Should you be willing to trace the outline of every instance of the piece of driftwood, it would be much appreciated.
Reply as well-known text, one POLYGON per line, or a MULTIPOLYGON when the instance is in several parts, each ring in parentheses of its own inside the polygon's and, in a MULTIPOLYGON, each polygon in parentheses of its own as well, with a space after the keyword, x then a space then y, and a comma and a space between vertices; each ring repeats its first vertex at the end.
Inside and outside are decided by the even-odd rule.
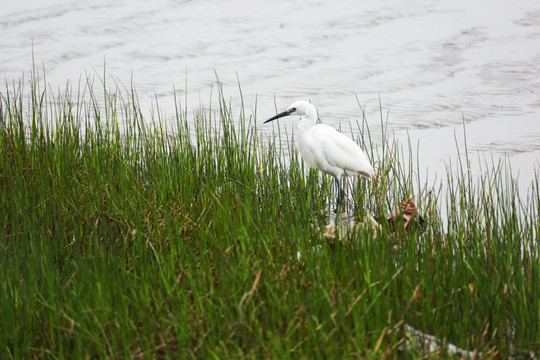
POLYGON ((346 237, 348 234, 356 232, 363 228, 364 229, 371 227, 376 235, 381 228, 381 226, 375 219, 371 214, 367 213, 364 217, 361 222, 356 222, 349 217, 342 216, 337 229, 335 224, 333 223, 325 226, 323 230, 323 237, 328 240, 332 242, 336 239, 337 234, 338 230, 341 238, 346 237))
POLYGON ((399 222, 403 221, 403 227, 405 231, 409 231, 415 229, 422 230, 424 222, 423 217, 419 213, 414 203, 410 197, 409 199, 403 202, 397 207, 387 214, 387 220, 389 224, 392 229, 397 230, 399 222))
MULTIPOLYGON (((352 215, 342 214, 338 222, 337 229, 335 222, 325 226, 323 230, 323 237, 333 242, 340 233, 339 237, 343 237, 349 234, 357 231, 362 228, 371 227, 376 235, 381 229, 381 224, 370 213, 366 213, 360 222, 357 222, 352 215)), ((399 223, 403 221, 403 227, 406 231, 410 231, 414 229, 422 230, 424 222, 423 218, 419 213, 412 199, 408 199, 395 208, 387 214, 387 220, 392 230, 396 231, 399 227, 399 223)))

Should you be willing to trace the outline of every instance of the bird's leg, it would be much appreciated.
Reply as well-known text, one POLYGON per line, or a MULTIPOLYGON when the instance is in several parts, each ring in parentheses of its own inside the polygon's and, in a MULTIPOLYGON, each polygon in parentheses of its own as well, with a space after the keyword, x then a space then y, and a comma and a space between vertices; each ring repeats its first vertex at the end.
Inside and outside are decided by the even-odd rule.
POLYGON ((337 196, 335 213, 339 215, 338 213, 340 212, 342 203, 344 198, 345 193, 340 184, 339 178, 335 177, 336 182, 338 191, 338 195, 337 196))

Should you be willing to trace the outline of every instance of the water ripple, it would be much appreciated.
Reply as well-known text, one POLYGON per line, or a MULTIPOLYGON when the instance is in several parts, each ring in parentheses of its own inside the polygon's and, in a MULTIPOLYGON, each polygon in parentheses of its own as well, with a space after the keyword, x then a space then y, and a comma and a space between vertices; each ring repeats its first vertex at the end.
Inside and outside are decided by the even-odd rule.
MULTIPOLYGON (((38 65, 43 64, 53 88, 65 86, 66 80, 76 83, 82 74, 103 74, 103 65, 116 83, 135 85, 143 108, 155 106, 156 97, 164 111, 174 112, 173 95, 175 89, 183 94, 187 83, 187 106, 190 111, 216 95, 215 83, 217 71, 227 96, 238 106, 237 76, 241 80, 244 102, 249 106, 257 101, 258 117, 263 118, 275 112, 274 101, 280 110, 296 98, 310 98, 318 107, 321 119, 337 127, 363 118, 362 110, 375 133, 380 130, 381 117, 388 122, 391 132, 404 139, 411 134, 430 147, 431 166, 436 167, 451 149, 455 128, 465 123, 471 130, 470 148, 482 152, 511 156, 530 162, 539 157, 540 111, 540 2, 524 0, 519 3, 500 2, 495 5, 482 1, 435 2, 422 0, 378 2, 322 2, 317 0, 256 2, 246 0, 154 1, 130 0, 88 2, 81 0, 31 0, 14 6, 7 4, 0 18, 0 49, 0 74, 8 83, 32 72, 32 53, 38 65)), ((283 125, 293 129, 293 122, 284 121, 283 125)))

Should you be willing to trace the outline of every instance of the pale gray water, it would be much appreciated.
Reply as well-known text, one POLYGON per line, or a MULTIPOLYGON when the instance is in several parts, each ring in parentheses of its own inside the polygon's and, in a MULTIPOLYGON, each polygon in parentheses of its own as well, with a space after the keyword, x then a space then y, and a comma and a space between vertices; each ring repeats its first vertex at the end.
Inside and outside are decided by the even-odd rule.
MULTIPOLYGON (((257 101, 258 123, 274 114, 274 97, 280 110, 298 98, 309 98, 318 108, 322 121, 339 126, 362 117, 355 95, 366 112, 370 128, 379 129, 379 97, 384 111, 389 111, 388 130, 405 144, 408 135, 415 147, 419 143, 420 171, 429 175, 428 182, 445 176, 445 164, 457 154, 454 136, 463 144, 462 118, 467 122, 467 140, 474 172, 478 156, 509 160, 523 192, 527 190, 540 163, 540 2, 536 0, 491 0, 329 1, 167 0, 145 1, 29 0, 16 2, 0 0, 0 76, 10 82, 30 75, 32 66, 32 44, 36 64, 45 66, 48 81, 54 88, 76 83, 87 74, 103 75, 105 62, 109 85, 115 80, 129 86, 132 80, 144 108, 150 108, 156 96, 165 113, 174 114, 173 85, 183 106, 187 82, 188 110, 203 104, 216 104, 215 70, 224 85, 225 94, 238 107, 237 75, 240 80, 245 104, 252 109, 257 101)), ((293 128, 296 122, 289 120, 281 124, 293 128)))

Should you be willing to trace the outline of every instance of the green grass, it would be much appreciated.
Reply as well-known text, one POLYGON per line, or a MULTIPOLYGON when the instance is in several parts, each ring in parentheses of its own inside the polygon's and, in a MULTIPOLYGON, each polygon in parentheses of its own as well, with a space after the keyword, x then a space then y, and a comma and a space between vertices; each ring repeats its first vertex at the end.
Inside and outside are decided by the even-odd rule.
MULTIPOLYGON (((448 356, 418 348, 405 352, 399 350, 405 324, 484 357, 526 356, 527 351, 540 352, 539 181, 534 182, 527 205, 520 201, 518 189, 505 164, 499 164, 480 179, 471 179, 462 165, 448 171, 447 191, 433 191, 414 176, 418 171, 395 142, 382 141, 383 146, 375 147, 364 121, 359 126, 381 177, 380 196, 385 210, 416 193, 415 201, 427 222, 423 233, 392 233, 387 226, 377 234, 368 228, 348 235, 344 240, 331 245, 321 236, 334 185, 313 171, 306 177, 290 144, 290 163, 279 144, 263 142, 245 109, 232 109, 220 95, 219 112, 201 108, 191 119, 179 105, 175 118, 166 120, 175 129, 165 130, 163 118, 143 119, 134 91, 100 89, 98 97, 90 80, 74 94, 71 89, 55 94, 32 81, 28 91, 21 85, 6 85, 0 96, 0 358, 354 358, 448 356), (441 218, 441 206, 447 206, 448 217, 441 218)), ((361 181, 354 210, 359 216, 376 206, 371 186, 361 181)))

